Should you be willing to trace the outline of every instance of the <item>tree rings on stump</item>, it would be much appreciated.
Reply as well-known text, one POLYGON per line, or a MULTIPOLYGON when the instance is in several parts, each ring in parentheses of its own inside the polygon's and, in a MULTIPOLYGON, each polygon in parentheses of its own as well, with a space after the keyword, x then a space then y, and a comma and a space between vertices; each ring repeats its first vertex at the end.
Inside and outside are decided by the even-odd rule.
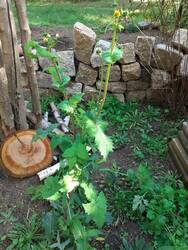
POLYGON ((31 176, 44 169, 50 165, 53 159, 52 152, 49 141, 47 138, 43 140, 38 140, 32 143, 32 138, 37 132, 33 130, 22 130, 24 131, 19 131, 12 135, 7 138, 3 144, 1 148, 1 159, 2 167, 12 176, 20 178, 31 176))

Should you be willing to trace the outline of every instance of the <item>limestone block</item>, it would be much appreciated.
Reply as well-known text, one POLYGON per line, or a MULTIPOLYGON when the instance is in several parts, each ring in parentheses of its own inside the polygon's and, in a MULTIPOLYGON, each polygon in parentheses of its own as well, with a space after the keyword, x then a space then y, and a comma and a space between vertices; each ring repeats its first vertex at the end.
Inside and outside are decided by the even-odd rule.
POLYGON ((122 46, 123 52, 123 56, 121 60, 120 58, 120 63, 123 64, 127 64, 132 63, 136 61, 135 58, 135 54, 134 43, 127 43, 123 44, 120 44, 121 48, 122 46))
POLYGON ((166 88, 166 85, 167 87, 171 79, 171 75, 167 72, 162 70, 157 69, 153 69, 152 76, 151 74, 152 84, 152 89, 159 89, 166 88))
POLYGON ((66 51, 61 51, 57 52, 57 54, 59 57, 59 66, 61 67, 65 67, 65 74, 66 74, 71 77, 75 76, 76 74, 75 64, 74 59, 74 51, 72 50, 68 50, 66 51))
POLYGON ((78 71, 76 77, 76 81, 79 82, 83 83, 83 84, 91 86, 95 84, 96 82, 96 80, 98 75, 98 71, 92 68, 88 65, 86 65, 82 63, 80 63, 78 69, 78 71))
POLYGON ((77 60, 89 65, 90 63, 91 53, 92 55, 94 44, 95 46, 96 39, 96 35, 94 31, 80 22, 76 22, 74 26, 73 33, 74 47, 75 55, 77 60))
MULTIPOLYGON (((108 91, 112 92, 113 93, 124 93, 126 90, 126 83, 124 82, 109 82, 108 87, 108 91)), ((97 81, 96 85, 98 90, 99 89, 100 89, 104 90, 104 83, 102 84, 101 81, 97 81), (101 86, 101 84, 102 85, 102 89, 101 86)))
POLYGON ((142 90, 137 90, 139 91, 128 91, 126 94, 126 98, 128 102, 133 101, 144 101, 146 97, 146 91, 142 90))
POLYGON ((137 62, 134 63, 126 65, 122 65, 122 77, 123 81, 127 81, 136 80, 140 78, 141 74, 141 68, 139 63, 137 62))
POLYGON ((172 43, 178 48, 180 48, 187 51, 188 53, 188 29, 187 29, 179 28, 181 29, 177 29, 172 39, 172 43))
MULTIPOLYGON (((113 82, 120 81, 121 77, 121 73, 120 66, 118 65, 112 65, 111 68, 109 81, 113 82)), ((104 78, 105 80, 106 74, 107 67, 104 67, 104 73, 103 71, 104 76, 103 80, 104 78)), ((101 70, 100 72, 100 79, 101 77, 101 70)))
POLYGON ((102 66, 102 60, 100 54, 99 56, 99 52, 102 53, 104 51, 108 50, 110 48, 111 44, 110 42, 103 40, 99 40, 96 44, 96 45, 93 52, 91 56, 91 64, 93 68, 100 67, 102 66))
POLYGON ((135 81, 130 81, 126 82, 127 89, 128 91, 141 90, 146 90, 149 86, 149 82, 147 81, 141 80, 137 80, 135 81))

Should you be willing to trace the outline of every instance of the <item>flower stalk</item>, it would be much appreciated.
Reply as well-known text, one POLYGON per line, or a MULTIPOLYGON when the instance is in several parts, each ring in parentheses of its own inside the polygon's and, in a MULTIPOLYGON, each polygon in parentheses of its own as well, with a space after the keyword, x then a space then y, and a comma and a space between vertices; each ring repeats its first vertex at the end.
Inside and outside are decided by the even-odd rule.
MULTIPOLYGON (((120 18, 121 14, 119 10, 115 10, 114 13, 114 20, 112 25, 113 29, 112 41, 110 51, 110 55, 112 59, 113 55, 113 54, 116 47, 117 36, 117 32, 119 28, 119 26, 120 18)), ((105 103, 105 102, 107 95, 108 88, 110 76, 111 68, 113 63, 109 63, 108 65, 107 63, 107 68, 105 80, 104 86, 104 90, 103 95, 101 99, 99 104, 98 115, 99 116, 102 110, 105 103)), ((103 69, 102 70, 103 72, 103 69)), ((103 73, 102 74, 103 76, 103 73)))

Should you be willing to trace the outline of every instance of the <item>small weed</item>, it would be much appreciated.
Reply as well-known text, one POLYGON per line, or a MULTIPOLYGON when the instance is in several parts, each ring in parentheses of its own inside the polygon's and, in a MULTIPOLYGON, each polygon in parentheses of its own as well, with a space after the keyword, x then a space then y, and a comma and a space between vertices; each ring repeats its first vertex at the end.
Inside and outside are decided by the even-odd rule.
POLYGON ((17 221, 17 219, 12 215, 12 211, 10 208, 10 210, 6 212, 2 211, 0 211, 0 226, 1 224, 4 225, 8 223, 13 223, 17 221))
POLYGON ((133 242, 129 242, 127 239, 123 239, 123 243, 120 249, 121 250, 153 250, 154 248, 147 244, 145 240, 141 238, 142 239, 136 238, 133 242))
POLYGON ((41 240, 42 236, 41 235, 41 224, 39 218, 35 213, 34 215, 32 215, 30 219, 25 219, 23 224, 17 223, 14 226, 14 227, 9 233, 7 237, 11 242, 7 250, 16 249, 23 250, 30 249, 34 249, 33 246, 37 241, 41 240))
MULTIPOLYGON (((51 104, 53 101, 56 106, 60 103, 61 99, 58 95, 52 95, 50 96, 41 96, 40 99, 42 113, 44 114, 44 113, 49 111, 50 102, 51 104)), ((31 100, 30 102, 29 100, 27 107, 27 108, 31 110, 32 108, 31 100)))
POLYGON ((132 211, 132 215, 130 214, 131 218, 139 220, 142 230, 146 233, 153 235, 155 240, 155 245, 157 249, 163 249, 159 247, 167 247, 165 249, 187 249, 188 229, 188 222, 187 224, 188 217, 187 210, 188 200, 187 202, 188 193, 181 182, 177 181, 172 175, 169 179, 169 175, 165 177, 165 181, 157 180, 152 177, 148 169, 145 165, 140 165, 136 171, 129 169, 127 172, 127 181, 125 181, 126 187, 124 187, 124 196, 122 196, 122 200, 125 195, 124 201, 120 201, 124 204, 128 211, 132 211), (126 196, 126 192, 128 192, 126 196))

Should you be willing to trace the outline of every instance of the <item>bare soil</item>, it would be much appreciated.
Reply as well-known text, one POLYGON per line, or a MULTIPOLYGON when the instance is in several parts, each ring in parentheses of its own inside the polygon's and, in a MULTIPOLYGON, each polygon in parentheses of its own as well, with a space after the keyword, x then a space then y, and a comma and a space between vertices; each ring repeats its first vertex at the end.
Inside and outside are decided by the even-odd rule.
MULTIPOLYGON (((40 42, 42 42, 42 34, 45 32, 49 33, 54 36, 59 33, 59 37, 56 50, 57 48, 58 52, 59 50, 63 50, 73 48, 73 29, 67 28, 46 28, 46 29, 39 27, 33 27, 32 30, 32 38, 40 42)), ((158 30, 153 29, 149 30, 146 30, 133 33, 124 32, 119 34, 118 41, 120 43, 135 42, 138 35, 144 35, 151 36, 155 36, 157 40, 161 40, 161 32, 158 30)), ((111 40, 111 32, 107 32, 98 36, 98 39, 111 40)))
MULTIPOLYGON (((12 212, 13 210, 12 215, 18 219, 18 222, 22 222, 24 218, 26 218, 34 212, 41 214, 44 212, 48 211, 49 207, 48 203, 44 201, 32 201, 30 196, 26 192, 27 188, 38 185, 40 182, 36 176, 30 177, 31 178, 19 179, 13 178, 9 176, 1 169, 0 172, 0 211, 8 212, 11 208, 12 212)), ((150 237, 144 235, 139 228, 139 225, 135 222, 127 220, 123 222, 113 226, 107 227, 104 230, 106 241, 110 246, 110 250, 118 250, 120 242, 120 235, 124 234, 128 235, 128 239, 131 241, 137 237, 145 238, 147 242, 151 241, 150 237)), ((108 161, 105 165, 105 167, 111 167, 113 161, 117 163, 117 165, 121 167, 125 170, 129 168, 130 166, 134 168, 136 165, 135 159, 131 155, 131 150, 129 146, 126 146, 113 152, 110 156, 108 161)), ((13 223, 7 223, 4 225, 0 225, 0 237, 7 234, 12 227, 13 227, 13 223)), ((0 250, 5 250, 9 242, 5 241, 3 245, 4 246, 0 246, 0 250)), ((100 243, 99 244, 95 243, 95 247, 98 249, 103 249, 100 243)))

